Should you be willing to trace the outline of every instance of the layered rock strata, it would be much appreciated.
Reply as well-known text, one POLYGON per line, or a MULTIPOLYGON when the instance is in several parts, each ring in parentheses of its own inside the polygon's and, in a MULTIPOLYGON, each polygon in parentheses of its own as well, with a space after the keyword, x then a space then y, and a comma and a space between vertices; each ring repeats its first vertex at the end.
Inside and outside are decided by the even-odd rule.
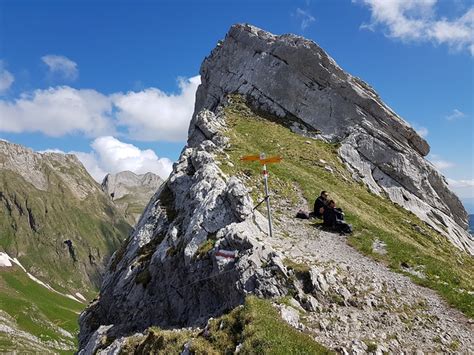
MULTIPOLYGON (((238 93, 244 96, 255 108, 278 117, 292 125, 293 129, 302 133, 318 130, 322 139, 340 143, 339 154, 357 180, 363 181, 374 194, 383 195, 412 212, 448 238, 461 249, 474 254, 474 241, 467 231, 467 214, 459 199, 449 188, 445 179, 425 157, 429 152, 429 145, 413 128, 384 103, 374 89, 360 79, 345 72, 314 42, 295 35, 274 35, 249 25, 233 25, 226 36, 204 61, 201 67, 201 84, 197 93, 195 113, 205 108, 212 111, 221 104, 229 93, 238 93)), ((192 123, 190 127, 191 135, 196 125, 192 123)))
POLYGON ((189 129, 188 142, 168 179, 150 201, 133 234, 111 260, 98 298, 80 315, 80 347, 84 353, 93 352, 112 341, 145 329, 152 325, 169 328, 204 325, 208 319, 242 304, 246 295, 250 293, 266 297, 284 296, 291 287, 301 302, 309 297, 298 297, 304 292, 289 276, 280 256, 265 240, 267 228, 266 219, 255 211, 248 192, 239 178, 226 176, 219 167, 218 156, 226 156, 227 140, 221 133, 226 127, 222 110, 229 94, 239 93, 258 110, 275 117, 302 134, 316 134, 319 138, 340 143, 339 154, 355 178, 366 183, 373 193, 386 196, 419 216, 448 237, 459 248, 474 253, 473 244, 466 231, 466 214, 460 202, 448 188, 442 176, 423 158, 429 153, 429 146, 411 127, 383 103, 373 89, 361 80, 346 73, 320 48, 312 42, 293 35, 276 36, 248 25, 234 25, 201 66, 201 85, 197 91, 195 111, 189 129))
POLYGON ((150 199, 155 193, 164 181, 157 175, 150 172, 143 174, 136 174, 130 171, 123 171, 115 174, 107 174, 103 180, 101 185, 102 189, 124 213, 129 222, 133 225, 137 223, 150 199))

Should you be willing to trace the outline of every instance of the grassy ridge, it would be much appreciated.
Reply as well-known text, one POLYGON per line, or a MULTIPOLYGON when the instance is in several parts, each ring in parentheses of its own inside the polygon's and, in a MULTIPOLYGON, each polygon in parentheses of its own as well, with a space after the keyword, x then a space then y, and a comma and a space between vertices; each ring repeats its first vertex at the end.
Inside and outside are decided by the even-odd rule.
MULTIPOLYGON (((39 279, 49 284, 56 290, 65 294, 74 294, 79 292, 90 300, 96 295, 100 280, 100 273, 109 257, 126 237, 130 229, 123 217, 100 191, 97 184, 80 164, 66 168, 62 166, 52 168, 45 163, 41 168, 48 180, 48 191, 38 190, 18 174, 6 169, 0 169, 0 251, 4 251, 12 257, 17 257, 21 263, 28 271, 39 279), (87 198, 81 200, 75 196, 63 179, 59 176, 58 171, 62 171, 92 191, 87 198), (73 245, 75 261, 64 241, 71 240, 73 245)), ((51 291, 31 280, 24 271, 15 266, 11 268, 0 268, 0 316, 8 314, 6 322, 12 322, 11 327, 28 333, 40 339, 40 345, 33 339, 0 333, 0 352, 17 351, 24 353, 44 353, 44 347, 60 353, 60 346, 51 343, 57 341, 70 347, 69 354, 76 346, 76 338, 78 330, 78 315, 85 305, 51 291), (70 333, 72 338, 67 336, 61 329, 70 333)))
POLYGON ((225 133, 230 139, 230 149, 226 152, 230 157, 231 164, 222 163, 222 168, 228 174, 242 176, 250 189, 255 202, 262 198, 261 167, 256 164, 251 164, 239 161, 240 156, 264 152, 268 155, 280 155, 285 159, 279 164, 271 164, 270 169, 270 188, 275 198, 284 198, 296 204, 296 189, 301 190, 305 198, 312 203, 322 190, 328 190, 332 198, 345 210, 347 218, 354 226, 355 232, 349 239, 350 243, 362 252, 386 264, 395 271, 406 273, 406 267, 422 271, 424 278, 408 274, 416 283, 432 288, 440 293, 449 303, 469 316, 474 318, 474 280, 474 258, 454 247, 446 238, 435 231, 413 214, 388 200, 370 193, 365 186, 353 181, 348 171, 338 157, 337 151, 338 146, 315 140, 310 140, 293 132, 277 122, 269 121, 250 110, 243 101, 236 97, 233 104, 227 107, 225 113, 229 129, 225 133), (387 255, 375 254, 372 250, 372 242, 377 239, 386 243, 387 255), (333 172, 327 171, 327 165, 333 172))

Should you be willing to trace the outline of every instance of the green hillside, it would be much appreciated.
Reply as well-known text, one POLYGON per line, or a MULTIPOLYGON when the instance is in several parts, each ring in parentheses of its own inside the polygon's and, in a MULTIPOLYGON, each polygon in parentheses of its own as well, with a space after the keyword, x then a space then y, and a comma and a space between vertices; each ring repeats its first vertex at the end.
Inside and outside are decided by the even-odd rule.
POLYGON ((12 257, 17 257, 26 269, 40 279, 47 282, 59 291, 72 293, 79 292, 87 297, 93 296, 100 282, 100 273, 109 257, 128 233, 130 227, 102 193, 91 194, 84 200, 77 199, 54 171, 47 171, 49 182, 49 191, 38 190, 19 175, 9 170, 0 170, 0 177, 0 247, 12 257), (67 246, 66 239, 72 242, 73 256, 67 246))
POLYGON ((119 211, 74 156, 47 153, 40 154, 15 144, 0 142, 0 252, 5 252, 12 258, 16 258, 25 270, 16 265, 12 267, 0 267, 0 324, 5 325, 0 332, 0 353, 9 351, 62 352, 72 353, 77 346, 78 316, 89 300, 96 296, 103 272, 110 256, 127 236, 131 228, 119 211), (41 281, 51 287, 57 292, 40 285, 41 281), (35 281, 28 276, 27 272, 40 281, 35 281), (66 296, 71 294, 77 301, 66 296))
POLYGON ((30 279, 24 271, 18 266, 11 267, 0 267, 0 324, 16 330, 13 334, 0 331, 0 353, 16 350, 20 353, 44 353, 48 352, 65 353, 72 353, 77 345, 76 335, 78 331, 77 317, 85 305, 65 296, 49 290, 45 287, 30 279))
POLYGON ((355 232, 349 239, 349 243, 362 252, 388 265, 391 269, 408 275, 417 283, 434 289, 451 304, 469 316, 474 317, 474 282, 472 278, 474 271, 474 258, 456 248, 443 236, 436 232, 413 214, 396 205, 389 200, 370 193, 365 186, 354 181, 337 154, 338 146, 318 140, 309 139, 294 133, 275 118, 253 112, 240 97, 232 97, 232 103, 225 110, 226 121, 229 128, 224 133, 230 140, 230 148, 226 150, 232 164, 225 164, 226 157, 221 157, 223 170, 230 175, 240 176, 252 192, 253 201, 261 201, 263 194, 261 168, 258 164, 242 162, 238 159, 244 155, 264 152, 268 155, 282 155, 283 161, 279 164, 272 164, 270 168, 270 188, 274 199, 286 198, 295 204, 297 200, 297 191, 301 191, 310 205, 323 189, 329 191, 331 196, 346 213, 348 221, 353 224, 355 232), (379 240, 386 244, 387 253, 383 256, 372 251, 372 245, 375 240, 379 240))

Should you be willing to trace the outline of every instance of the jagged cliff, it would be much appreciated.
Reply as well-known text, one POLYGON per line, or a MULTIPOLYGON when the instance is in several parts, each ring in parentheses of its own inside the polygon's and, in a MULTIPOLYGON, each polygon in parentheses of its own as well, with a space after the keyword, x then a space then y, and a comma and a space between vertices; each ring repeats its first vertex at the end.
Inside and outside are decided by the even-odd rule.
POLYGON ((101 185, 102 189, 122 211, 130 224, 135 225, 138 221, 150 199, 155 193, 164 181, 159 176, 150 172, 137 175, 130 171, 124 171, 114 174, 107 174, 104 178, 101 185))
MULTIPOLYGON (((449 190, 444 177, 424 158, 429 152, 429 145, 401 118, 381 101, 379 96, 367 83, 345 72, 314 42, 292 35, 276 36, 252 26, 238 25, 232 27, 226 37, 205 60, 201 68, 201 85, 197 93, 196 113, 205 108, 212 110, 222 103, 228 93, 238 93, 244 95, 255 108, 293 122, 294 129, 303 132, 309 127, 321 131, 320 137, 341 144, 339 151, 340 156, 351 170, 354 178, 363 181, 375 194, 384 195, 413 213, 450 239, 456 246, 474 254, 474 244, 467 231, 467 214, 457 196, 449 190)), ((190 134, 196 125, 190 124, 190 134)))
MULTIPOLYGON (((449 349, 447 343, 437 348, 435 328, 454 346, 462 341, 464 349, 473 349, 467 318, 449 309, 436 295, 414 285, 411 281, 362 256, 347 246, 343 238, 294 221, 291 217, 301 204, 310 202, 321 189, 329 189, 343 205, 357 230, 350 243, 416 281, 439 291, 450 302, 469 315, 473 288, 469 274, 472 269, 472 242, 464 230, 465 212, 457 199, 447 188, 442 177, 423 159, 430 147, 405 122, 386 107, 368 85, 344 72, 313 42, 292 35, 276 36, 247 25, 235 25, 201 65, 201 80, 187 143, 169 178, 150 201, 134 232, 111 259, 99 296, 81 315, 80 350, 85 355, 99 350, 106 353, 145 346, 132 343, 153 339, 156 330, 147 330, 151 325, 163 328, 204 327, 204 331, 179 344, 180 349, 189 351, 193 343, 206 339, 207 345, 223 351, 213 339, 209 318, 219 316, 245 303, 249 294, 290 303, 292 307, 280 306, 282 315, 295 327, 306 330, 327 347, 342 351, 369 351, 369 346, 360 339, 376 337, 380 351, 430 350, 449 349), (266 218, 254 207, 261 195, 255 187, 259 176, 258 168, 244 167, 238 160, 239 155, 261 152, 282 154, 285 160, 272 176, 276 207, 276 237, 268 238, 266 218), (302 312, 319 313, 322 324, 314 325, 318 317, 308 315, 306 329, 299 321, 294 308, 302 312), (424 318, 435 319, 434 324, 416 321, 424 318), (366 183, 371 192, 355 180, 366 183), (413 215, 397 205, 413 210, 413 215), (402 337, 409 330, 414 336, 402 337), (446 235, 456 246, 447 242, 446 235)), ((243 330, 234 337, 233 349, 245 349, 247 333, 243 330)), ((154 350, 163 350, 163 341, 156 340, 154 350)))

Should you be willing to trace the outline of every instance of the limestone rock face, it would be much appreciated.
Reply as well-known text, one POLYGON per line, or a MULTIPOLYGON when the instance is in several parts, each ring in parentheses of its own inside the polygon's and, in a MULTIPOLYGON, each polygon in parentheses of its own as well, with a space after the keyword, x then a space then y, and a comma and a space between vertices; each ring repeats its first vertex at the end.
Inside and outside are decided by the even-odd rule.
MULTIPOLYGON (((229 93, 238 93, 245 96, 255 108, 293 122, 293 129, 303 133, 318 129, 321 138, 341 144, 339 154, 357 180, 363 181, 373 193, 386 196, 396 203, 411 211, 438 231, 446 236, 459 248, 474 254, 474 243, 467 231, 467 214, 460 201, 449 189, 445 179, 425 157, 429 152, 429 144, 400 117, 383 102, 373 88, 360 79, 345 72, 316 43, 295 35, 276 36, 250 25, 235 25, 205 60, 201 67, 201 85, 197 92, 195 112, 205 109, 214 110, 229 93)), ((190 125, 190 134, 195 130, 195 124, 190 125)))
POLYGON ((157 175, 150 172, 138 175, 130 171, 124 171, 114 174, 107 174, 103 180, 101 185, 102 189, 124 213, 130 223, 134 224, 138 221, 150 199, 156 192, 163 182, 163 179, 157 175))
MULTIPOLYGON (((253 206, 249 193, 240 178, 227 176, 220 167, 220 162, 227 159, 228 140, 222 132, 227 129, 223 109, 229 94, 239 93, 257 109, 280 118, 298 132, 341 143, 339 154, 357 179, 363 181, 374 193, 383 194, 420 216, 451 239, 459 248, 474 252, 473 245, 465 230, 466 214, 458 199, 450 192, 442 176, 423 158, 429 151, 429 146, 410 126, 385 105, 368 85, 346 73, 313 42, 292 35, 276 36, 248 25, 234 25, 201 66, 201 85, 197 92, 195 111, 189 128, 188 141, 168 180, 164 182, 150 201, 132 234, 111 259, 101 287, 100 296, 80 315, 79 354, 87 354, 100 350, 111 354, 126 336, 143 331, 152 325, 164 328, 179 328, 202 325, 210 318, 242 304, 246 295, 250 293, 265 297, 276 297, 287 295, 290 288, 295 292, 306 309, 315 310, 321 307, 315 298, 299 296, 303 291, 282 262, 282 255, 273 248, 267 233, 267 221, 253 206), (107 344, 116 339, 109 349, 101 342, 105 339, 107 344)), ((344 303, 350 304, 353 293, 344 287, 335 287, 335 274, 323 274, 322 269, 311 268, 310 281, 315 291, 323 293, 333 288, 344 303)))
POLYGON ((246 188, 238 178, 226 176, 218 166, 216 154, 224 154, 225 138, 217 133, 224 125, 222 117, 204 109, 197 114, 194 121, 197 128, 190 137, 188 146, 184 149, 169 178, 160 188, 148 205, 133 234, 122 248, 114 254, 103 281, 99 299, 90 305, 80 318, 81 331, 79 336, 80 348, 93 348, 99 331, 105 331, 98 325, 115 325, 106 332, 118 336, 144 330, 153 324, 164 328, 193 326, 203 324, 212 316, 218 315, 243 303, 245 295, 251 293, 264 297, 282 296, 286 293, 285 276, 286 271, 281 256, 261 241, 265 238, 267 224, 266 219, 253 209, 253 205, 246 188))
POLYGON ((102 183, 102 189, 116 200, 135 192, 142 193, 151 190, 155 192, 164 181, 156 174, 149 172, 145 174, 140 174, 138 175, 130 171, 124 171, 114 174, 107 174, 102 183))

